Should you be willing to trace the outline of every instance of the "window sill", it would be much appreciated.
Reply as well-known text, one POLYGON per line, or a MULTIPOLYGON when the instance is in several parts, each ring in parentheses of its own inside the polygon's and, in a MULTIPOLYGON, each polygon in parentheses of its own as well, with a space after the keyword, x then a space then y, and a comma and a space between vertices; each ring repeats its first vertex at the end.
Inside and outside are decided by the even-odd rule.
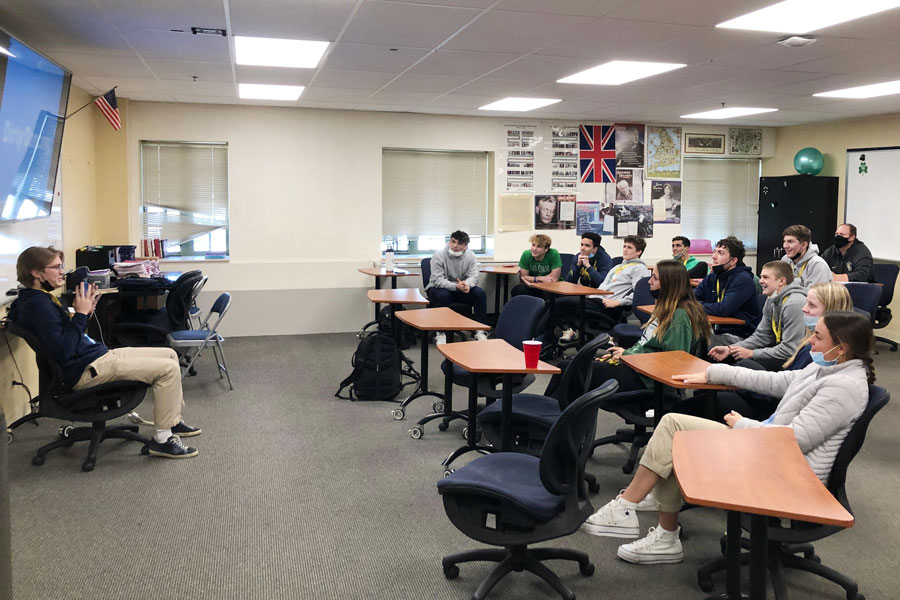
POLYGON ((173 263, 196 262, 230 262, 230 257, 226 255, 216 255, 212 257, 195 256, 189 257, 170 257, 159 259, 159 263, 173 263))

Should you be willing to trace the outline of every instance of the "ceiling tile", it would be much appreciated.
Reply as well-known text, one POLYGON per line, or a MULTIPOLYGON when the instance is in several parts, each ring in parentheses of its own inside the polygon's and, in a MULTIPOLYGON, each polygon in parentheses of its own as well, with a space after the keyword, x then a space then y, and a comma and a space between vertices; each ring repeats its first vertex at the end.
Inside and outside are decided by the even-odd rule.
POLYGON ((338 110, 347 110, 354 109, 358 104, 354 102, 338 102, 316 101, 306 101, 305 99, 306 92, 300 99, 300 108, 314 108, 338 110))
POLYGON ((760 70, 748 70, 740 77, 697 87, 698 90, 705 90, 715 93, 728 93, 744 91, 753 91, 770 90, 774 87, 823 78, 821 73, 808 73, 797 71, 760 70))
POLYGON ((596 61, 582 58, 569 58, 531 54, 522 57, 518 60, 490 73, 491 77, 503 79, 547 80, 554 81, 596 65, 596 61))
POLYGON ((378 89, 386 84, 396 76, 396 74, 367 71, 344 70, 330 69, 320 69, 311 83, 319 87, 362 89, 378 89))
POLYGON ((230 64, 217 62, 201 62, 185 60, 155 59, 149 58, 145 60, 149 68, 157 78, 174 80, 185 79, 189 80, 196 75, 200 81, 233 82, 233 76, 230 64))
POLYGON ((154 0, 150 2, 143 0, 96 0, 96 4, 103 12, 108 20, 119 28, 135 28, 168 30, 173 29, 183 29, 189 32, 191 27, 226 28, 226 21, 222 0, 191 0, 187 3, 183 0, 154 0))
POLYGON ((105 91, 117 87, 117 95, 128 98, 132 98, 131 93, 170 93, 161 82, 154 79, 95 76, 86 76, 82 78, 87 81, 96 88, 105 91))
POLYGON ((474 109, 488 104, 497 99, 493 97, 462 95, 464 94, 447 94, 439 97, 429 102, 429 106, 468 109, 474 109))
POLYGON ((416 92, 442 94, 468 83, 472 79, 467 77, 454 77, 427 75, 404 74, 383 89, 386 91, 395 92, 416 92))
POLYGON ((58 61, 68 52, 95 53, 110 55, 135 55, 133 51, 118 31, 99 21, 71 20, 64 24, 53 22, 36 21, 28 19, 18 19, 11 22, 14 27, 9 27, 10 32, 32 47, 58 61))
POLYGON ((362 4, 345 32, 341 41, 360 43, 426 48, 435 48, 480 13, 477 9, 456 8, 392 2, 369 1, 362 4))
POLYGON ((540 50, 540 54, 556 56, 610 60, 618 59, 623 60, 632 59, 632 54, 659 43, 687 35, 699 29, 692 26, 610 19, 592 21, 577 33, 540 50))
POLYGON ((882 82, 891 80, 886 78, 880 79, 862 74, 850 74, 846 75, 824 76, 817 79, 770 87, 769 92, 805 96, 810 96, 817 93, 882 82))
POLYGON ((519 54, 503 53, 475 52, 438 50, 426 58, 410 70, 411 73, 423 74, 477 77, 488 73, 518 58, 519 54))
POLYGON ((772 4, 772 0, 729 0, 725 2, 705 0, 635 0, 607 15, 612 18, 692 25, 711 27, 719 23, 772 4))
POLYGON ((133 77, 153 77, 152 73, 140 59, 134 56, 101 55, 94 53, 81 53, 69 52, 62 56, 61 64, 74 74, 83 75, 97 75, 133 77))
POLYGON ((405 70, 428 53, 428 49, 341 42, 336 45, 324 64, 327 68, 340 69, 369 70, 390 73, 399 73, 405 70))
POLYGON ((819 38, 816 43, 808 46, 798 47, 787 47, 773 43, 712 60, 712 64, 722 66, 730 66, 763 69, 774 69, 794 66, 814 60, 841 54, 847 52, 852 52, 874 48, 879 43, 870 41, 836 38, 819 38))
POLYGON ((622 6, 629 4, 632 0, 554 0, 550 3, 546 0, 504 0, 494 9, 508 11, 517 11, 563 15, 594 17, 602 17, 622 6))
MULTIPOLYGON (((868 71, 876 67, 897 65, 900 61, 900 44, 885 44, 875 47, 870 47, 864 50, 851 51, 833 56, 796 65, 799 70, 838 74, 868 71)), ((900 79, 900 68, 896 72, 900 79)))
POLYGON ((514 95, 531 90, 543 84, 543 81, 531 81, 515 79, 505 79, 481 78, 472 81, 453 92, 465 95, 481 96, 502 97, 514 95))
POLYGON ((177 102, 209 104, 223 104, 236 105, 241 103, 241 101, 233 95, 229 97, 216 96, 194 95, 178 94, 174 96, 177 102))
POLYGON ((411 106, 428 103, 436 98, 438 94, 428 93, 402 92, 380 91, 369 98, 365 101, 370 104, 377 104, 406 105, 411 106))
POLYGON ((122 30, 123 34, 139 55, 145 58, 186 59, 208 62, 225 62, 230 63, 230 56, 228 38, 219 36, 193 35, 189 33, 178 33, 162 30, 127 28, 122 30))
MULTIPOLYGON (((229 0, 228 4, 231 17, 232 34, 236 35, 313 40, 320 41, 335 41, 342 28, 351 15, 357 0, 229 0)), ((223 0, 218 0, 220 6, 223 0)))
POLYGON ((769 33, 711 28, 702 28, 683 36, 656 43, 651 42, 643 49, 637 48, 633 50, 631 58, 635 60, 652 60, 684 63, 689 64, 706 64, 715 58, 726 56, 775 42, 780 36, 769 33))
POLYGON ((897 25, 900 20, 900 7, 890 10, 875 14, 820 30, 812 33, 822 35, 874 40, 889 42, 900 42, 900 29, 897 25))
POLYGON ((451 50, 473 50, 487 52, 526 53, 534 51, 557 40, 573 35, 586 22, 582 18, 570 16, 502 11, 489 11, 448 42, 443 48, 451 50))
POLYGON ((497 0, 393 0, 394 2, 403 3, 409 3, 433 5, 452 7, 475 8, 481 9, 486 8, 495 2, 497 0))
POLYGON ((308 87, 302 94, 301 99, 310 101, 321 102, 352 103, 354 104, 366 99, 370 95, 376 91, 375 89, 369 90, 349 89, 318 87, 308 87))
POLYGON ((251 66, 237 65, 235 71, 238 82, 245 83, 254 83, 276 85, 309 85, 313 78, 315 71, 312 69, 300 69, 269 67, 255 67, 251 66))
POLYGON ((91 0, 68 0, 63 3, 58 0, 5 0, 0 6, 0 16, 5 28, 10 19, 26 19, 64 24, 68 24, 75 20, 84 20, 97 21, 103 19, 103 14, 96 4, 91 0))

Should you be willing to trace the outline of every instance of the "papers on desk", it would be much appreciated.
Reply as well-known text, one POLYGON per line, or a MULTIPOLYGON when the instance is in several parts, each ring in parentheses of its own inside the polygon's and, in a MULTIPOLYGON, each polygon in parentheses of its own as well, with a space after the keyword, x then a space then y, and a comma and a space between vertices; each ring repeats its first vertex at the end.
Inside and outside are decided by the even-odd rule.
POLYGON ((151 276, 150 261, 128 261, 124 262, 115 262, 112 267, 119 278, 131 275, 136 275, 140 277, 147 277, 151 276))

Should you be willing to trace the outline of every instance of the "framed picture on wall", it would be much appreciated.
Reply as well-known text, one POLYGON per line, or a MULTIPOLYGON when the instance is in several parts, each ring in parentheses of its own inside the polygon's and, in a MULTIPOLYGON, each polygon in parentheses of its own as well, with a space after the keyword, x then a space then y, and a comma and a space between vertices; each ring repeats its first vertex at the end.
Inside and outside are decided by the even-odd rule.
POLYGON ((684 153, 697 154, 725 154, 725 134, 685 133, 684 153))
POLYGON ((729 128, 730 148, 728 153, 736 155, 761 155, 762 137, 762 129, 740 128, 729 128))

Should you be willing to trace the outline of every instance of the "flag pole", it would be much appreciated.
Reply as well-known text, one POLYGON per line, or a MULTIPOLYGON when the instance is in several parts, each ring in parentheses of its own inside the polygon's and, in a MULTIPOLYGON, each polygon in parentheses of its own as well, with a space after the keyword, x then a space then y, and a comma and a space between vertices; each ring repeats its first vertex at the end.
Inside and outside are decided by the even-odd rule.
POLYGON ((96 99, 100 97, 104 96, 108 93, 115 90, 119 86, 115 86, 115 87, 100 95, 95 98, 65 117, 66 121, 67 120, 85 108, 93 104, 96 99))

